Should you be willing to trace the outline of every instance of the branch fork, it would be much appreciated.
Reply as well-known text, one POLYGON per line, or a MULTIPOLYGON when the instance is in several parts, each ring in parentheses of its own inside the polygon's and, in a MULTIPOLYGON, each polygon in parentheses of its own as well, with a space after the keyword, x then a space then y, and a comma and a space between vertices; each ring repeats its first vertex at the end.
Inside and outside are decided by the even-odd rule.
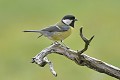
POLYGON ((83 49, 78 51, 70 50, 72 49, 68 48, 65 46, 59 43, 55 43, 44 49, 34 57, 32 59, 32 63, 35 63, 41 67, 43 67, 47 64, 48 64, 51 72, 56 78, 57 74, 54 69, 53 67, 53 63, 49 60, 48 61, 47 55, 53 53, 59 54, 64 56, 69 59, 73 61, 77 64, 81 66, 86 66, 91 69, 92 69, 101 73, 104 73, 110 76, 114 77, 118 79, 120 79, 120 69, 116 67, 112 66, 111 65, 106 63, 102 61, 91 57, 85 54, 83 54, 88 48, 88 47, 90 43, 94 37, 93 35, 90 39, 88 39, 85 37, 84 36, 82 31, 83 29, 81 26, 80 31, 80 36, 85 43, 85 45, 83 49))

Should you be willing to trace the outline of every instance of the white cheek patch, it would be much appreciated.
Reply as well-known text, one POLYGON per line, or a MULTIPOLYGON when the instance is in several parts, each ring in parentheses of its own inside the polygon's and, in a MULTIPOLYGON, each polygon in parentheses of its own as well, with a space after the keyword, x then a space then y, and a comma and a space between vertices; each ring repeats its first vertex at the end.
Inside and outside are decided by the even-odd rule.
POLYGON ((68 19, 64 19, 63 21, 66 25, 70 25, 71 24, 73 20, 68 19))

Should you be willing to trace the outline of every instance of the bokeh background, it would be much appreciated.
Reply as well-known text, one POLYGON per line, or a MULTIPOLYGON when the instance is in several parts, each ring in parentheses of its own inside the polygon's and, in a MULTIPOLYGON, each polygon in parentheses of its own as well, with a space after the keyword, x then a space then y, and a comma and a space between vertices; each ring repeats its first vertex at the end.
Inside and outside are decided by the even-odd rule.
POLYGON ((76 17, 79 21, 75 23, 75 28, 71 36, 65 40, 64 39, 64 43, 70 47, 71 49, 78 50, 82 49, 84 45, 84 43, 79 36, 79 29, 82 25, 83 26, 83 30, 85 35, 89 38, 93 35, 95 35, 94 39, 91 43, 89 48, 85 53, 90 56, 104 61, 120 68, 120 0, 0 0, 0 80, 116 80, 116 79, 109 76, 108 75, 99 73, 90 69, 86 67, 82 67, 77 65, 73 62, 62 56, 54 54, 49 55, 48 58, 54 63, 54 67, 57 73, 58 73, 58 77, 54 77, 49 70, 49 69, 48 65, 43 68, 40 68, 39 66, 30 63, 32 57, 33 57, 43 49, 50 45, 53 42, 44 37, 42 37, 38 39, 36 38, 40 35, 39 34, 33 33, 24 33, 21 31, 25 30, 36 29, 40 29, 53 24, 60 20, 64 15, 68 14, 72 14, 76 16, 76 17))

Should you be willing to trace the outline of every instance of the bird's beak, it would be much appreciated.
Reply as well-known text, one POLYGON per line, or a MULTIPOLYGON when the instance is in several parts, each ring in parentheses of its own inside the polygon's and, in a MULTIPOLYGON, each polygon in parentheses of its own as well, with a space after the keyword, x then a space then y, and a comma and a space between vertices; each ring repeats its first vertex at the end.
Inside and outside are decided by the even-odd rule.
POLYGON ((79 21, 76 19, 74 19, 74 21, 79 21))

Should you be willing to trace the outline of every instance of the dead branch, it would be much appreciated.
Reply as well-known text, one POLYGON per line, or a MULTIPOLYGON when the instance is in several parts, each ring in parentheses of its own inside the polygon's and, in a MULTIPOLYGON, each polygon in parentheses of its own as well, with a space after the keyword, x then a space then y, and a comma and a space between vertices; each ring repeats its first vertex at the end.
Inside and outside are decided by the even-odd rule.
POLYGON ((90 43, 94 37, 93 35, 89 40, 83 36, 82 29, 81 27, 80 29, 80 35, 82 39, 85 43, 85 47, 81 50, 80 51, 76 51, 69 49, 65 46, 57 42, 58 43, 55 43, 44 49, 34 57, 32 59, 32 63, 36 63, 37 64, 41 67, 43 67, 47 64, 49 65, 50 69, 50 70, 54 76, 57 76, 57 74, 54 70, 52 62, 47 59, 47 55, 53 53, 59 54, 64 56, 73 61, 77 64, 81 66, 86 66, 91 69, 95 70, 101 73, 104 73, 110 76, 114 77, 118 79, 120 79, 120 69, 116 67, 106 63, 102 61, 89 56, 85 54, 82 53, 85 52, 87 50, 90 43))

